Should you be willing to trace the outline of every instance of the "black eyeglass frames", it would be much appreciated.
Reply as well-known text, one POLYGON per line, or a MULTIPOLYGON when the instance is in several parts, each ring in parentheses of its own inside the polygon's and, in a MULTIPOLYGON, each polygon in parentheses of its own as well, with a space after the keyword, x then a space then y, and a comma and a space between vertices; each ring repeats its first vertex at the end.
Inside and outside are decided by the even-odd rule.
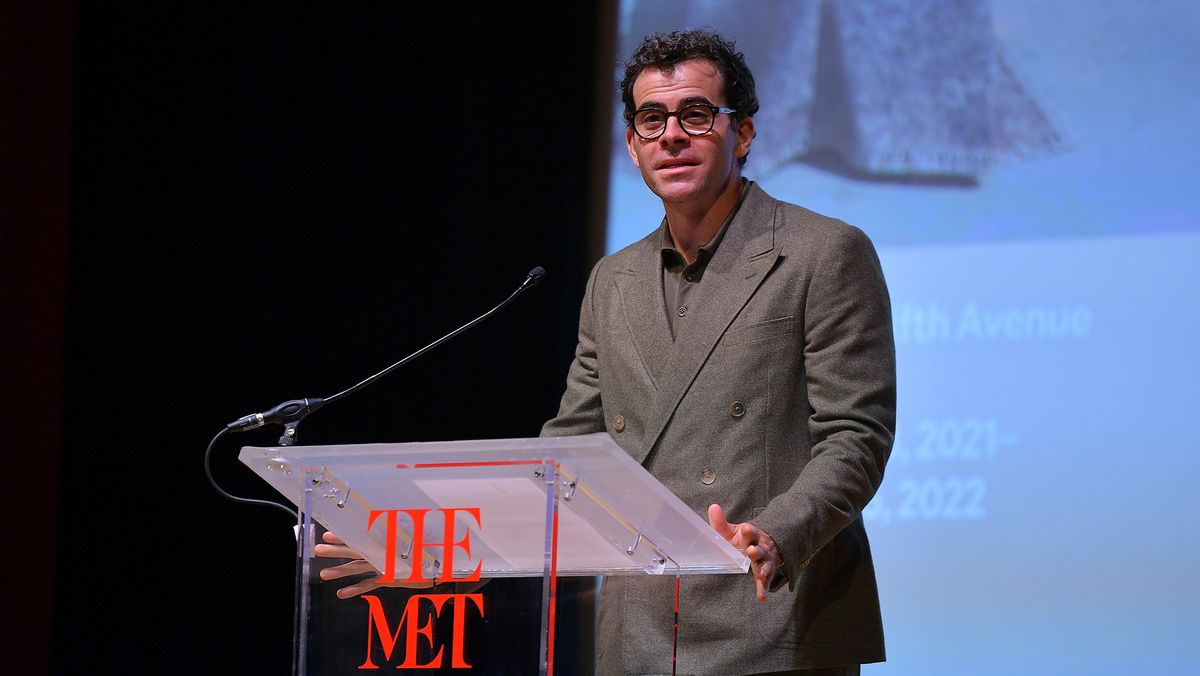
POLYGON ((684 132, 693 136, 702 135, 711 131, 715 123, 716 115, 722 113, 730 114, 738 112, 734 109, 702 103, 685 105, 677 111, 670 112, 657 108, 646 108, 635 111, 633 117, 633 130, 643 140, 654 140, 664 133, 670 117, 676 117, 684 132))

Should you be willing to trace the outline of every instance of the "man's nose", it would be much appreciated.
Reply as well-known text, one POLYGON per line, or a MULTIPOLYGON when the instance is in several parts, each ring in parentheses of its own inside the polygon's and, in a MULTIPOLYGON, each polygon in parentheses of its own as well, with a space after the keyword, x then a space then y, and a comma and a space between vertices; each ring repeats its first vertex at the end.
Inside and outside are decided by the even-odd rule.
POLYGON ((691 137, 683 130, 679 115, 672 115, 667 118, 666 125, 660 139, 664 144, 674 144, 688 141, 691 137))

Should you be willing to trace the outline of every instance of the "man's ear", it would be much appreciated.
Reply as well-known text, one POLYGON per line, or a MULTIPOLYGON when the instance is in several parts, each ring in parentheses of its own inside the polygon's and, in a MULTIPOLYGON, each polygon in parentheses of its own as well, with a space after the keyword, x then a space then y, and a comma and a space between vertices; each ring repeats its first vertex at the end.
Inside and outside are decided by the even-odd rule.
POLYGON ((640 162, 634 147, 635 137, 633 130, 627 127, 626 132, 626 136, 627 150, 635 166, 640 169, 640 162))
POLYGON ((753 119, 749 117, 739 120, 737 127, 737 141, 735 145, 734 154, 735 158, 744 158, 749 152, 752 141, 755 135, 755 129, 753 119))

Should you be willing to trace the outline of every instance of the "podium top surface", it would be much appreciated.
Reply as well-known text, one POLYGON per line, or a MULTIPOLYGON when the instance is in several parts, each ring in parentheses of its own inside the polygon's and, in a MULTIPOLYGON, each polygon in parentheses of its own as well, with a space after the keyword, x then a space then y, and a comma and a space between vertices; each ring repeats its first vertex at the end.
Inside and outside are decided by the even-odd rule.
POLYGON ((557 542, 556 565, 558 575, 742 573, 749 561, 604 433, 566 437, 322 446, 244 447, 238 458, 324 527, 335 532, 381 571, 390 562, 407 577, 414 540, 420 546, 421 567, 433 579, 446 558, 452 558, 453 578, 467 577, 478 567, 482 577, 543 576, 550 542, 557 542), (454 543, 468 542, 451 550, 441 545, 451 531, 454 543))

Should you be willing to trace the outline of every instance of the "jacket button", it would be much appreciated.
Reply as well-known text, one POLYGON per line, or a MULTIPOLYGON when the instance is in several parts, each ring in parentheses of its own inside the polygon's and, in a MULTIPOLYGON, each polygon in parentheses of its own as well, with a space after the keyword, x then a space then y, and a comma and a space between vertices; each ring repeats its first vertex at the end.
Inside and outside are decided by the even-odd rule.
POLYGON ((742 417, 746 413, 746 408, 744 404, 740 401, 734 401, 730 407, 730 413, 733 417, 738 418, 742 417))
POLYGON ((715 471, 710 468, 704 468, 701 473, 701 482, 706 485, 710 485, 714 483, 716 479, 716 475, 715 471))
POLYGON ((620 433, 624 431, 626 424, 625 418, 621 415, 617 415, 613 422, 613 426, 616 432, 620 433))

